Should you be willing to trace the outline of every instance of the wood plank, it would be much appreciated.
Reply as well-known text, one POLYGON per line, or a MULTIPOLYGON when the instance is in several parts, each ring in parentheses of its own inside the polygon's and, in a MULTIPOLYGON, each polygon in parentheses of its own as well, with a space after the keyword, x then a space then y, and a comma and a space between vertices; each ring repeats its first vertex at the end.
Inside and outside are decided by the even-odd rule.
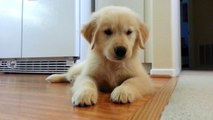
MULTIPOLYGON (((0 74, 0 120, 60 120, 92 120, 90 119, 97 120, 107 120, 111 119, 114 120, 123 120, 127 119, 131 116, 148 101, 154 96, 146 96, 130 104, 113 104, 110 100, 110 94, 106 93, 99 93, 98 103, 94 106, 90 107, 72 107, 70 100, 71 97, 70 92, 70 83, 59 83, 53 84, 49 83, 44 80, 48 75, 23 74, 0 74)), ((153 78, 157 91, 170 80, 170 78, 153 78)))
POLYGON ((139 109, 138 110, 134 115, 129 118, 129 120, 159 120, 161 116, 162 111, 163 113, 164 108, 168 103, 171 96, 173 92, 177 82, 177 80, 178 79, 174 78, 170 80, 169 81, 169 82, 162 87, 154 96, 154 97, 149 100, 146 104, 139 109))

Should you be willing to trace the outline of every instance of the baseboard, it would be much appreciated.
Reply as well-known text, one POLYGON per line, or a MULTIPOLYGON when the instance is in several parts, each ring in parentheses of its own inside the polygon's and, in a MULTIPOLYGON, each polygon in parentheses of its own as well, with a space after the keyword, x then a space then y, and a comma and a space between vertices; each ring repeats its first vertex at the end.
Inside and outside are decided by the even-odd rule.
POLYGON ((180 74, 181 69, 180 68, 178 69, 151 69, 151 75, 154 76, 163 76, 176 77, 180 74))

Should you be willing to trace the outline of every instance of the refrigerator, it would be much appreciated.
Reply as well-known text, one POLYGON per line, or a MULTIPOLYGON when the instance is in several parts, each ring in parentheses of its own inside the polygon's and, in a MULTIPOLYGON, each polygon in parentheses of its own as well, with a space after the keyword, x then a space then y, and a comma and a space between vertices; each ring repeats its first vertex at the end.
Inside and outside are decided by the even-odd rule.
POLYGON ((81 61, 85 58, 88 45, 83 38, 80 33, 81 26, 87 21, 91 13, 91 0, 0 0, 0 57, 0 72, 9 73, 62 73, 66 72, 68 68, 75 64, 77 61, 81 61))

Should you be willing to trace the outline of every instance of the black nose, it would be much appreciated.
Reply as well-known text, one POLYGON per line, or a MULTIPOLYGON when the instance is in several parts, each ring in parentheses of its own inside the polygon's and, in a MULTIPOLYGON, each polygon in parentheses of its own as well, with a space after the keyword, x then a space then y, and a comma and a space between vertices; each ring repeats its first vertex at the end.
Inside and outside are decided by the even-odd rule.
POLYGON ((116 47, 114 50, 115 56, 116 54, 117 59, 121 59, 125 57, 126 52, 126 48, 122 46, 118 46, 120 47, 116 47))

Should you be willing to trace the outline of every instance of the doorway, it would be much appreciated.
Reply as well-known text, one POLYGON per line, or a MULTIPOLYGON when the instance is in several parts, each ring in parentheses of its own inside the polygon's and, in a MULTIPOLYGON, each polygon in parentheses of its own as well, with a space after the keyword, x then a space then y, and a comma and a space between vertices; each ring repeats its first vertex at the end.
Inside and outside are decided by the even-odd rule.
POLYGON ((213 1, 211 0, 199 1, 201 0, 181 0, 181 42, 182 48, 181 46, 182 60, 182 67, 183 69, 204 70, 213 70, 213 13, 212 15, 213 7, 213 1))

